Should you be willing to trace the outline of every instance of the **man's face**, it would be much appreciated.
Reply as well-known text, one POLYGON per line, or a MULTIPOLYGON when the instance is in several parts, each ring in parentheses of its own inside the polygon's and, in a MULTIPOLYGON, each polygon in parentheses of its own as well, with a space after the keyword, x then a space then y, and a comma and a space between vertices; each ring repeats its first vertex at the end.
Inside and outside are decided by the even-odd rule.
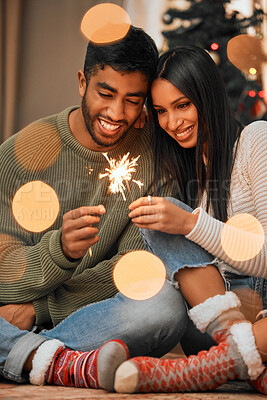
POLYGON ((91 77, 82 99, 82 112, 85 124, 90 137, 88 140, 90 143, 88 147, 92 150, 99 151, 106 151, 116 147, 139 116, 141 112, 148 89, 148 80, 144 73, 139 72, 115 71, 111 66, 106 66, 103 70, 99 69, 97 73, 91 77))

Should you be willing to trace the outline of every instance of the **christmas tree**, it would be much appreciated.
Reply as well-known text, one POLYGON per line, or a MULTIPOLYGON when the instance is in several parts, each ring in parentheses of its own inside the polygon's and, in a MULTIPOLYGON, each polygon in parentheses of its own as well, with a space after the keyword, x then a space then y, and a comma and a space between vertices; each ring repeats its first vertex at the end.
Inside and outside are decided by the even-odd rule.
POLYGON ((261 83, 254 77, 243 73, 230 62, 227 55, 227 45, 230 39, 241 34, 247 33, 248 28, 252 26, 257 27, 262 24, 263 12, 260 8, 256 8, 253 14, 248 18, 242 18, 237 10, 229 14, 226 8, 226 3, 230 3, 230 0, 187 0, 189 7, 186 9, 179 9, 179 0, 171 3, 177 7, 170 8, 163 14, 163 22, 167 27, 162 33, 166 42, 163 50, 171 49, 179 45, 183 45, 192 44, 200 46, 208 51, 216 63, 224 80, 229 97, 231 105, 236 116, 242 123, 247 124, 252 121, 258 119, 267 119, 266 106, 263 100, 261 83))

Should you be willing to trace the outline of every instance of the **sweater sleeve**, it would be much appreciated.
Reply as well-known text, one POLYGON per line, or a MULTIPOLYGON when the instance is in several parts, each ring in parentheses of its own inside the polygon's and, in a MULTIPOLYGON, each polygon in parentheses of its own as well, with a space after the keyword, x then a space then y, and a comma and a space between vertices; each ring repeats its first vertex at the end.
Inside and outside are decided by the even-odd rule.
POLYGON ((252 233, 221 222, 210 216, 200 207, 193 212, 199 214, 198 221, 194 228, 186 237, 198 244, 215 256, 224 261, 243 274, 267 279, 267 140, 266 123, 259 122, 253 124, 254 130, 252 134, 248 133, 243 154, 241 168, 245 173, 250 190, 251 198, 247 201, 253 205, 254 215, 260 223, 264 233, 257 232, 252 233), (234 260, 223 250, 230 247, 234 249, 237 245, 239 248, 239 254, 251 254, 247 260, 244 255, 244 259, 234 260), (222 238, 226 245, 222 247, 222 238))
POLYGON ((48 231, 43 234, 32 233, 20 227, 16 221, 12 213, 12 200, 17 189, 23 181, 23 177, 17 173, 12 174, 12 167, 4 157, 0 152, 2 174, 0 182, 0 289, 0 302, 3 304, 33 302, 38 299, 42 299, 42 308, 46 316, 42 322, 50 321, 47 311, 47 300, 46 295, 71 277, 80 260, 72 262, 67 259, 64 255, 61 248, 61 228, 48 231), (11 179, 12 176, 16 176, 16 179, 11 179))
MULTIPOLYGON (((119 240, 114 248, 107 254, 106 259, 99 262, 92 268, 87 268, 81 273, 77 273, 77 275, 66 281, 47 296, 49 314, 54 325, 57 325, 61 320, 65 318, 71 313, 88 304, 103 300, 112 297, 117 293, 117 289, 113 280, 113 271, 114 267, 121 256, 131 251, 144 249, 144 245, 137 227, 130 221, 122 233, 119 240)), ((37 317, 37 322, 43 319, 41 308, 37 305, 36 310, 40 310, 40 313, 37 317)), ((89 254, 85 256, 88 260, 89 254)), ((94 255, 94 248, 92 248, 93 253, 94 255)), ((42 299, 39 300, 41 305, 42 299)))

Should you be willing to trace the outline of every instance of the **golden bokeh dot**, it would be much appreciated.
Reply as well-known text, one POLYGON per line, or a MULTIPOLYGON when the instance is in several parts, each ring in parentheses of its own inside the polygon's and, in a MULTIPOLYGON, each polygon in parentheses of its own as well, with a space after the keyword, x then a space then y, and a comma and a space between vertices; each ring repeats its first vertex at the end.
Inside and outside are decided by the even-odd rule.
POLYGON ((0 234, 0 282, 5 283, 10 283, 18 281, 23 275, 26 269, 27 262, 26 261, 26 254, 21 242, 9 235, 5 234, 0 234))
POLYGON ((244 261, 249 260, 256 256, 261 250, 263 246, 264 242, 264 232, 263 228, 261 224, 255 217, 250 214, 246 213, 241 213, 243 214, 238 214, 230 218, 225 224, 222 230, 221 237, 221 243, 223 248, 225 252, 232 260, 237 261, 244 261))
POLYGON ((53 188, 41 181, 31 181, 20 187, 13 198, 12 205, 12 209, 15 220, 25 229, 32 232, 41 232, 49 228, 55 221, 58 215, 60 207, 57 195, 53 188))
POLYGON ((127 34, 129 30, 131 25, 131 21, 129 16, 125 10, 119 6, 111 3, 103 3, 90 8, 84 16, 81 23, 81 30, 85 37, 90 41, 96 44, 101 45, 110 44, 118 41, 124 38, 127 34))
POLYGON ((15 143, 15 153, 17 161, 22 167, 29 171, 42 171, 48 168, 56 162, 62 148, 59 134, 55 127, 48 123, 41 121, 36 121, 26 128, 22 129, 17 136, 15 143))
POLYGON ((154 296, 160 291, 164 284, 166 277, 166 271, 163 262, 156 256, 144 250, 141 250, 128 253, 121 258, 116 265, 113 272, 113 276, 115 284, 119 291, 127 297, 136 300, 145 300, 154 296))
POLYGON ((258 75, 262 73, 262 66, 265 61, 266 63, 266 56, 264 52, 263 45, 263 40, 255 36, 252 36, 248 34, 240 34, 230 39, 227 44, 227 56, 232 64, 243 72, 249 74, 251 68, 255 69, 258 75))

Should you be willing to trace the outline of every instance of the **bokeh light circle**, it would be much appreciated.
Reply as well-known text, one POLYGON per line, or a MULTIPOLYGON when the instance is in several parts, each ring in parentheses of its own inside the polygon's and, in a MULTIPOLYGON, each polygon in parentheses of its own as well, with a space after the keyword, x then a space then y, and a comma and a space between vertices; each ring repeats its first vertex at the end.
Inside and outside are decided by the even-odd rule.
POLYGON ((32 181, 21 186, 15 194, 12 203, 12 212, 17 223, 25 229, 32 232, 41 232, 49 228, 55 221, 58 215, 60 207, 57 195, 53 188, 41 181, 32 181))
POLYGON ((21 130, 18 134, 15 143, 15 155, 20 165, 28 171, 43 171, 53 165, 57 160, 62 148, 61 141, 57 129, 49 123, 42 121, 36 121, 29 126, 21 130))
POLYGON ((115 284, 119 291, 129 298, 136 300, 145 300, 154 296, 160 291, 164 284, 166 277, 166 271, 163 262, 155 255, 144 250, 139 250, 137 251, 129 252, 120 259, 116 265, 113 272, 113 276, 115 284))
POLYGON ((256 69, 257 73, 260 74, 262 73, 262 65, 266 60, 266 56, 263 50, 263 41, 257 37, 246 34, 241 34, 230 39, 227 45, 227 54, 228 58, 232 64, 244 73, 249 74, 250 69, 252 68, 256 69))
POLYGON ((241 213, 243 214, 238 214, 230 218, 225 224, 222 230, 221 237, 221 243, 224 251, 232 260, 237 261, 244 261, 249 260, 256 256, 261 250, 263 246, 265 237, 263 228, 260 222, 255 217, 250 214, 246 213, 241 213), (233 233, 233 227, 235 230, 233 233))
POLYGON ((8 283, 12 283, 17 281, 21 279, 26 270, 27 264, 27 260, 25 248, 21 242, 16 238, 6 234, 2 233, 0 235, 0 282, 8 283))
POLYGON ((110 3, 103 3, 90 8, 84 16, 81 23, 81 30, 84 35, 88 40, 100 45, 109 44, 116 42, 124 38, 127 34, 130 28, 131 22, 130 17, 124 9, 117 5, 110 3))

